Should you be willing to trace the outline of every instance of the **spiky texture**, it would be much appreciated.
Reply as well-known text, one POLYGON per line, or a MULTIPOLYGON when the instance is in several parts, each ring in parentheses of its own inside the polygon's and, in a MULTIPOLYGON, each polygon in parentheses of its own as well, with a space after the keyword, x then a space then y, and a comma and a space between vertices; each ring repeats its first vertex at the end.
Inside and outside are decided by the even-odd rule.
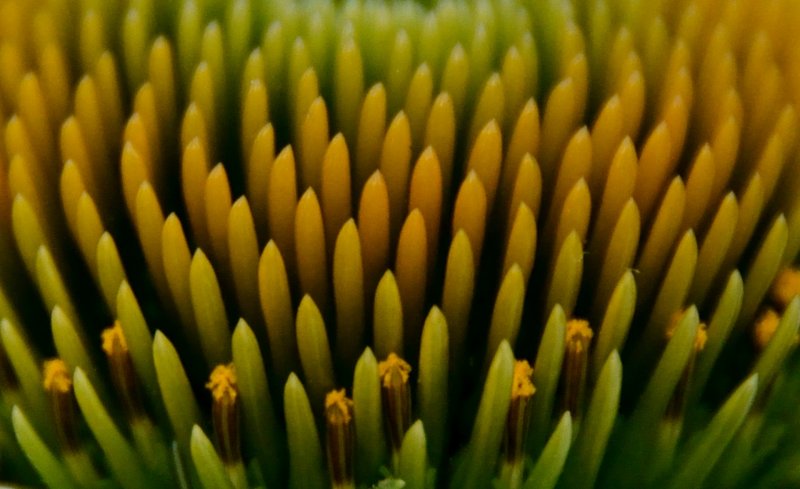
POLYGON ((800 323, 800 280, 792 266, 800 248, 800 164, 797 108, 800 103, 800 3, 793 0, 473 0, 465 2, 231 0, 0 0, 0 478, 25 484, 71 487, 309 487, 504 488, 765 487, 798 485, 800 376, 791 356, 800 323))

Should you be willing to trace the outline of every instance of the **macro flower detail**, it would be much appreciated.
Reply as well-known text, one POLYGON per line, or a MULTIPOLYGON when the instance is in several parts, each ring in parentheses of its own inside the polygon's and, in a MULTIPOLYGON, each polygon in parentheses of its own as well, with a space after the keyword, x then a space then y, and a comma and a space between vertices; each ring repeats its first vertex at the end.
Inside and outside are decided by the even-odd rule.
POLYGON ((333 488, 354 488, 353 464, 354 460, 354 434, 352 414, 353 402, 347 398, 342 390, 334 390, 326 395, 325 404, 326 430, 326 451, 328 462, 328 466, 333 488))
POLYGON ((800 50, 796 49, 800 4, 793 0, 436 0, 28 0, 0 0, 0 481, 12 487, 238 489, 258 488, 511 489, 746 487, 800 487, 798 330, 800 326, 800 50))

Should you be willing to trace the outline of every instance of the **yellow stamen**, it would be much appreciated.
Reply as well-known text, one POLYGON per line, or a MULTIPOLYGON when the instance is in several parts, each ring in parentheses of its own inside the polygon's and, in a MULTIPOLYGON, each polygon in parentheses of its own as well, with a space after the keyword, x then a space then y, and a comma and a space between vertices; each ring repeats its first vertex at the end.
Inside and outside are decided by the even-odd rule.
POLYGON ((206 388, 210 390, 213 398, 215 402, 224 402, 230 404, 235 402, 238 394, 237 387, 237 377, 233 365, 218 365, 212 372, 208 382, 206 384, 206 388))
POLYGON ((328 460, 328 466, 333 489, 354 488, 353 479, 355 436, 353 420, 353 401, 346 397, 345 389, 329 391, 325 398, 326 438, 326 449, 328 460))
POLYGON ((778 313, 773 309, 770 308, 762 314, 760 318, 757 321, 753 333, 753 339, 758 350, 764 350, 774 335, 778 327, 780 320, 778 313))
POLYGON ((221 460, 228 466, 238 466, 241 462, 239 410, 237 379, 233 364, 217 365, 212 372, 206 385, 212 395, 212 419, 216 438, 221 460))
POLYGON ((408 382, 411 366, 401 358, 394 353, 390 353, 386 360, 379 362, 379 374, 382 380, 382 385, 387 388, 390 388, 399 384, 405 384, 408 382))
POLYGON ((143 408, 139 397, 137 380, 127 343, 120 322, 116 321, 113 326, 104 330, 101 335, 102 341, 102 348, 108 359, 112 380, 127 416, 134 418, 144 416, 143 408))
POLYGON ((695 338, 694 346, 694 350, 697 352, 703 351, 707 343, 708 335, 706 325, 702 323, 698 327, 697 332, 695 338))
POLYGON ((63 360, 57 358, 44 361, 43 369, 44 371, 43 378, 43 384, 46 391, 53 393, 69 393, 72 388, 72 382, 68 372, 67 365, 63 360))
POLYGON ((795 268, 787 267, 782 270, 774 280, 770 293, 770 298, 779 309, 785 308, 791 301, 794 297, 800 294, 800 270, 795 268))
POLYGON ((527 398, 532 397, 536 390, 531 380, 533 369, 526 360, 522 360, 515 363, 512 387, 512 392, 511 396, 513 400, 520 398, 527 398))
POLYGON ((593 336, 593 332, 589 325, 588 321, 579 319, 572 319, 567 323, 566 338, 566 343, 568 350, 572 350, 576 353, 580 353, 588 349, 589 344, 593 336))
POLYGON ((531 380, 533 369, 526 360, 519 360, 515 362, 510 405, 504 434, 503 451, 506 463, 514 465, 522 461, 524 453, 524 447, 530 419, 530 401, 536 390, 531 380))
POLYGON ((387 359, 379 363, 378 367, 382 386, 381 390, 387 429, 393 452, 399 453, 403 437, 410 424, 411 419, 410 404, 409 374, 411 370, 411 366, 395 354, 391 352, 387 359))
POLYGON ((565 347, 566 351, 562 366, 562 411, 570 411, 574 419, 579 419, 581 415, 587 374, 589 347, 593 334, 588 322, 580 319, 573 319, 567 322, 565 347))
POLYGON ((347 424, 351 421, 352 417, 353 401, 346 397, 346 393, 344 389, 339 390, 334 390, 328 393, 325 398, 325 408, 326 418, 329 424, 338 426, 347 424))
POLYGON ((45 360, 43 367, 43 386, 49 395, 51 408, 57 435, 62 448, 67 453, 74 453, 80 450, 80 443, 77 435, 76 422, 74 411, 74 407, 72 383, 68 368, 65 362, 59 358, 45 360))
MULTIPOLYGON (((700 323, 697 328, 692 351, 680 378, 673 392, 666 410, 665 418, 675 420, 682 420, 690 385, 695 367, 697 356, 705 347, 707 340, 707 328, 704 323, 700 323)), ((683 310, 674 315, 669 329, 667 334, 670 336, 674 333, 675 328, 683 315, 683 310)))
POLYGON ((105 329, 101 334, 103 351, 109 356, 116 355, 127 354, 129 350, 120 323, 116 321, 113 327, 105 329))

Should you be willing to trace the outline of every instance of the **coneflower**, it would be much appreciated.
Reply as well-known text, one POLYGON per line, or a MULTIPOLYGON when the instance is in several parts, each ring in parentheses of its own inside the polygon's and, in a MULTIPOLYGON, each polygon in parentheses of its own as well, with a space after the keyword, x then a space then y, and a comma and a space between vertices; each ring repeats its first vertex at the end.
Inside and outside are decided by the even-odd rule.
POLYGON ((800 125, 800 3, 793 0, 449 0, 431 1, 229 0, 0 0, 0 479, 16 487, 353 488, 799 487, 800 430, 795 407, 800 400, 800 370, 793 355, 800 325, 800 125))

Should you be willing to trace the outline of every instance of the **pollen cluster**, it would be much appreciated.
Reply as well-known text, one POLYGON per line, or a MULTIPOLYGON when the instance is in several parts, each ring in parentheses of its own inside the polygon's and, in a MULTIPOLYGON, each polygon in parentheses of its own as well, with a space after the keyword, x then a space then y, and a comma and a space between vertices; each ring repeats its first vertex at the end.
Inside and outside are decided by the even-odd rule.
POLYGON ((497 488, 797 486, 800 430, 792 408, 800 399, 800 367, 793 355, 800 325, 800 118, 800 2, 793 0, 0 0, 0 482, 48 487, 312 488, 497 488))

